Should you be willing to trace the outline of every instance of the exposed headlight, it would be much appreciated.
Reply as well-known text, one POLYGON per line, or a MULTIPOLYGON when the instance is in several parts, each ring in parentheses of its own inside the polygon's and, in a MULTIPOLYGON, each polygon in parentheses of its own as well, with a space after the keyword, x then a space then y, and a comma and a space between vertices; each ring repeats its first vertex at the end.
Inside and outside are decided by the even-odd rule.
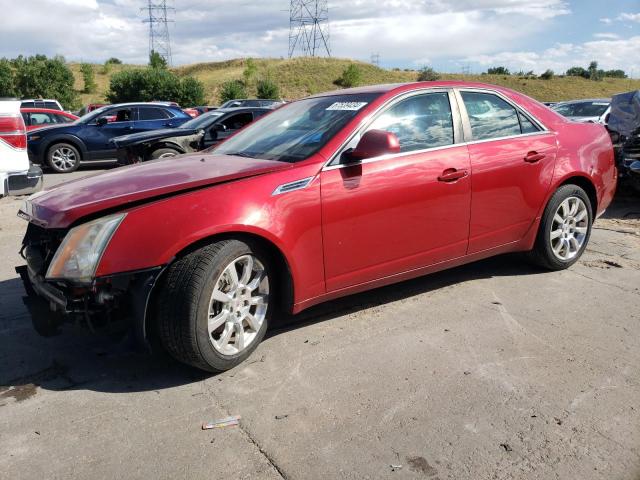
POLYGON ((102 255, 114 233, 127 214, 117 214, 98 219, 75 227, 68 232, 55 254, 46 274, 46 279, 68 279, 80 282, 88 282, 92 280, 102 255))

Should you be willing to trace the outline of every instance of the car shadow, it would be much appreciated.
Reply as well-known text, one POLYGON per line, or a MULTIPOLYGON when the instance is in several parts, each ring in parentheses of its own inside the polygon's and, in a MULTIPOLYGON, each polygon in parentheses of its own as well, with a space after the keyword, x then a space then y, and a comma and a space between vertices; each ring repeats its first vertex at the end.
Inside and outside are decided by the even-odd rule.
POLYGON ((640 219, 640 192, 638 192, 628 185, 624 183, 620 183, 617 190, 614 198, 612 202, 605 212, 600 218, 612 220, 627 220, 640 219))
MULTIPOLYGON (((83 389, 101 392, 122 393, 141 391, 155 391, 201 381, 212 375, 183 365, 163 354, 150 355, 137 350, 126 340, 111 338, 106 335, 96 335, 79 327, 65 327, 59 335, 49 338, 40 337, 33 329, 30 317, 22 304, 23 288, 18 278, 0 282, 0 364, 4 365, 0 372, 0 407, 6 398, 24 399, 36 393, 38 388, 59 391, 83 389)), ((457 283, 486 278, 520 275, 536 275, 544 272, 526 264, 518 255, 504 255, 336 300, 312 308, 297 315, 285 315, 272 325, 265 339, 271 339, 296 329, 300 329, 347 314, 407 298, 457 283)))

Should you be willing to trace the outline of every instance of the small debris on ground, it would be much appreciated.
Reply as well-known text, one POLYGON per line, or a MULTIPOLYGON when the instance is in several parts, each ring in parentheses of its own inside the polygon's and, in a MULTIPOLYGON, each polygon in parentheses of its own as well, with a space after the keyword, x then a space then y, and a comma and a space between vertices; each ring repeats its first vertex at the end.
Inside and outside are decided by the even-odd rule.
POLYGON ((402 465, 392 465, 394 464, 390 465, 392 471, 394 471, 402 469, 402 465))
POLYGON ((560 418, 554 417, 554 420, 557 425, 562 425, 563 421, 560 418))
POLYGON ((494 301, 490 303, 493 303, 491 304, 498 305, 502 305, 502 303, 498 301, 494 301))
POLYGON ((449 332, 450 330, 445 328, 444 331, 445 332, 449 332))
POLYGON ((472 373, 469 371, 464 371, 463 374, 465 375, 469 375, 472 373))
POLYGON ((286 414, 282 414, 284 415, 275 415, 275 419, 278 420, 284 419, 288 417, 290 415, 286 414))
POLYGON ((505 443, 501 443, 499 446, 505 450, 506 452, 510 452, 512 451, 512 447, 509 444, 505 443))
POLYGON ((241 418, 238 414, 233 416, 227 417, 222 419, 216 420, 212 422, 202 424, 202 430, 206 430, 210 429, 237 426, 239 425, 239 419, 241 418))

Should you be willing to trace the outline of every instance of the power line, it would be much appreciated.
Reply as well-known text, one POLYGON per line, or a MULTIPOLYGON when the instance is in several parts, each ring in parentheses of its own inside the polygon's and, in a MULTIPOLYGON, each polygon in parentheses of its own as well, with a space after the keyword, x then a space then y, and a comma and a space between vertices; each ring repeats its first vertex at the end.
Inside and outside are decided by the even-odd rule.
POLYGON ((167 6, 167 0, 148 0, 148 6, 142 9, 148 17, 142 21, 149 24, 149 56, 153 52, 157 53, 166 61, 168 65, 172 65, 172 59, 170 39, 168 24, 175 21, 169 18, 168 12, 175 12, 175 8, 167 6))
POLYGON ((325 54, 331 57, 329 42, 329 31, 328 0, 290 0, 290 15, 289 50, 288 55, 290 59, 298 51, 302 52, 302 55, 315 57, 325 54))

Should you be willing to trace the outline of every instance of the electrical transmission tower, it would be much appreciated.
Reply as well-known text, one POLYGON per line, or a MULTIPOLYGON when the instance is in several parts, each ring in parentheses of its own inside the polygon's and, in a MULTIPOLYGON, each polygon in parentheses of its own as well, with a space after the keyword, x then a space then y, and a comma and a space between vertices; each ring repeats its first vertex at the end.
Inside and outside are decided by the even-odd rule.
POLYGON ((168 17, 168 12, 172 12, 176 9, 167 6, 167 0, 148 0, 148 6, 142 9, 147 16, 143 22, 149 24, 149 54, 156 51, 161 57, 165 59, 168 65, 172 65, 172 60, 170 40, 168 24, 174 21, 168 17))
POLYGON ((378 52, 371 54, 371 63, 374 65, 379 67, 380 63, 380 53, 378 52))
POLYGON ((289 50, 288 55, 290 59, 298 49, 305 56, 319 56, 325 54, 330 57, 329 34, 328 0, 290 0, 290 17, 289 50))

